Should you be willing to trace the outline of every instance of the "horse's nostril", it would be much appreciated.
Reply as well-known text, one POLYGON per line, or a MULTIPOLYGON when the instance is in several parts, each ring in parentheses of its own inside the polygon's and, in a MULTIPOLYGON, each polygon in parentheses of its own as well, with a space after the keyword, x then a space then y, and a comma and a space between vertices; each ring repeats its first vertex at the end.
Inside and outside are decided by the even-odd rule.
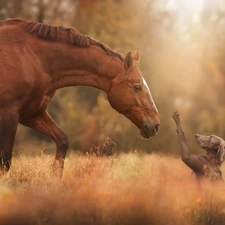
POLYGON ((155 127, 155 132, 157 133, 159 129, 160 125, 158 124, 156 124, 155 127))

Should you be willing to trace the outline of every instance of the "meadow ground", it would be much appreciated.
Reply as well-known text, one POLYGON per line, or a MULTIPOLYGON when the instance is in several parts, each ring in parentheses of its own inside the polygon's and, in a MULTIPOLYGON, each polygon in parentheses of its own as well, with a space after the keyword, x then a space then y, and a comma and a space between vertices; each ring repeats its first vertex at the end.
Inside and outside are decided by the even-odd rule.
POLYGON ((62 179, 57 179, 52 176, 52 171, 51 166, 53 162, 53 156, 41 155, 34 157, 21 156, 13 158, 11 170, 7 175, 0 176, 0 225, 59 225, 63 224, 70 225, 168 225, 209 225, 207 224, 220 225, 225 224, 225 183, 197 185, 191 171, 182 163, 180 159, 162 155, 152 154, 150 155, 133 153, 110 157, 96 157, 92 155, 81 156, 81 155, 72 154, 66 159, 64 174, 62 179))

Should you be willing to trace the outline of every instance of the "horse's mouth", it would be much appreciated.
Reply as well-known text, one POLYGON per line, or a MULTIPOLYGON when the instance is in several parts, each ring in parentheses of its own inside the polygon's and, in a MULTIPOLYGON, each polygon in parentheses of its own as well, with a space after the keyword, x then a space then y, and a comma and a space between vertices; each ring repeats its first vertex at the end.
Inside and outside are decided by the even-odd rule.
POLYGON ((145 138, 150 138, 150 135, 147 128, 142 128, 140 131, 141 136, 145 138))
POLYGON ((149 138, 154 136, 157 135, 159 128, 159 123, 155 124, 157 125, 152 126, 149 121, 145 121, 142 126, 140 130, 140 134, 145 138, 149 138))

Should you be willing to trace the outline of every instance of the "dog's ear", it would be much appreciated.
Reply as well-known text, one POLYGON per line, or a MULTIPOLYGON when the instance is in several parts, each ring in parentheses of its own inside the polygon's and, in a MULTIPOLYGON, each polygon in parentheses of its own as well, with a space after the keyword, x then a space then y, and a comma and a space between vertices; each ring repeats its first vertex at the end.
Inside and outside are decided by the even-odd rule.
POLYGON ((223 141, 221 140, 219 147, 216 154, 216 159, 217 163, 221 163, 221 165, 223 161, 225 156, 225 141, 223 141))

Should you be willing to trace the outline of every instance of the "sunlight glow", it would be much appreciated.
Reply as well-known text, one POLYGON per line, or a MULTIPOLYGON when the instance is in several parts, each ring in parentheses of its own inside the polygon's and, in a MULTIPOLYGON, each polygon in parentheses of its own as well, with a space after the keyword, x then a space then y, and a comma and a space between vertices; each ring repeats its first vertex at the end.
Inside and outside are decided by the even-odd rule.
POLYGON ((201 11, 204 5, 205 1, 206 0, 169 0, 166 5, 166 7, 167 9, 172 11, 175 10, 179 10, 181 12, 197 12, 201 11))
POLYGON ((202 8, 203 5, 205 0, 175 0, 178 2, 184 6, 182 7, 187 7, 187 8, 191 7, 197 9, 202 8))

